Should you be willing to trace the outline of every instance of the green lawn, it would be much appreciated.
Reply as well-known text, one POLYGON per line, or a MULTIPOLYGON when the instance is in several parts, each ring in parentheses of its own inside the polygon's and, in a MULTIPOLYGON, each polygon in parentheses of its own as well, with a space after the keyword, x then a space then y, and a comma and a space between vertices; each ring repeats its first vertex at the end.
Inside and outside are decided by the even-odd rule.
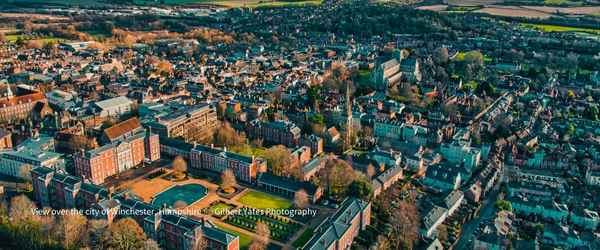
POLYGON ((248 248, 252 241, 252 237, 246 234, 233 230, 230 229, 217 224, 218 225, 217 227, 222 230, 231 234, 233 234, 239 236, 239 248, 242 249, 248 249, 248 248))
POLYGON ((243 204, 253 208, 262 209, 266 209, 270 208, 275 209, 285 209, 289 208, 293 205, 290 200, 280 197, 261 192, 252 190, 243 195, 238 201, 243 204))
POLYGON ((295 248, 299 248, 303 246, 308 242, 313 235, 314 233, 314 229, 312 228, 307 228, 296 241, 295 240, 292 244, 295 248))
POLYGON ((224 216, 231 211, 234 207, 228 204, 222 202, 218 202, 217 204, 211 206, 210 209, 211 214, 215 215, 220 218, 224 216))
POLYGON ((265 155, 264 154, 266 149, 262 147, 255 147, 250 145, 244 144, 241 145, 237 145, 229 148, 231 151, 240 154, 251 157, 252 156, 260 157, 265 155))
POLYGON ((581 32, 593 34, 600 35, 600 29, 583 28, 575 27, 564 26, 552 25, 539 24, 521 23, 520 26, 524 28, 534 29, 539 30, 545 32, 581 32))

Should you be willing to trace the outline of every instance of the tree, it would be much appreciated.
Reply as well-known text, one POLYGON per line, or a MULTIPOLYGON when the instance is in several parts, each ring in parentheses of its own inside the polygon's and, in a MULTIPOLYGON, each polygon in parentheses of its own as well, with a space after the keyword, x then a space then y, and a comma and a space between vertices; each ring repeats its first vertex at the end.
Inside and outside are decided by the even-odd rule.
POLYGON ((352 181, 348 189, 348 195, 356 197, 365 200, 370 200, 370 199, 372 195, 373 191, 371 183, 367 180, 363 178, 357 178, 356 180, 352 181))
POLYGON ((87 235, 87 246, 93 247, 95 249, 103 249, 107 248, 107 244, 106 240, 109 236, 108 235, 108 222, 105 220, 88 220, 87 235))
POLYGON ((255 232, 257 234, 257 238, 254 240, 258 242, 263 246, 265 247, 268 245, 270 236, 270 230, 266 223, 260 221, 256 223, 255 232))
POLYGON ((38 216, 32 212, 37 209, 35 205, 28 197, 24 195, 20 195, 11 199, 9 212, 9 216, 13 222, 16 224, 24 222, 34 221, 38 220, 38 216))
POLYGON ((435 52, 434 59, 437 64, 445 64, 448 62, 449 58, 448 48, 443 47, 438 49, 435 52))
POLYGON ((201 233, 199 234, 197 234, 194 240, 194 244, 191 249, 192 250, 204 250, 208 248, 208 243, 201 233))
POLYGON ((55 229, 55 232, 59 240, 67 249, 74 248, 78 248, 85 242, 85 238, 87 221, 86 217, 78 213, 65 213, 58 218, 58 222, 55 229))
POLYGON ((339 159, 333 158, 329 158, 326 162, 324 167, 319 175, 319 183, 330 195, 335 196, 346 194, 347 189, 354 179, 355 179, 356 175, 354 171, 350 165, 345 161, 339 159))
POLYGON ((437 236, 440 242, 443 243, 447 242, 448 240, 448 235, 447 226, 444 224, 442 224, 438 226, 437 231, 437 236))
POLYGON ((29 40, 28 42, 27 40, 26 47, 29 49, 39 49, 43 48, 43 42, 40 40, 29 40))
POLYGON ((290 171, 289 171, 292 167, 291 165, 292 161, 291 152, 285 146, 281 145, 277 145, 270 148, 266 150, 263 157, 267 162, 270 169, 273 174, 279 176, 289 176, 290 171))
POLYGON ((146 239, 148 240, 144 241, 143 248, 143 250, 161 250, 160 246, 158 244, 155 240, 151 239, 146 239))
POLYGON ((369 179, 369 180, 373 178, 375 176, 376 172, 375 167, 371 164, 370 163, 367 167, 366 172, 367 176, 369 179))
POLYGON ((256 241, 252 241, 252 242, 248 248, 250 250, 266 250, 266 246, 262 245, 260 242, 256 241))
POLYGON ((172 166, 174 170, 177 174, 179 176, 183 175, 187 170, 187 163, 183 157, 179 155, 177 156, 176 156, 172 163, 172 166))
POLYGON ((136 221, 131 218, 123 218, 112 224, 108 227, 108 237, 105 241, 108 243, 108 247, 114 249, 126 250, 130 250, 139 249, 143 247, 145 242, 147 238, 142 229, 137 223, 136 221))
POLYGON ((391 233, 388 235, 393 249, 413 249, 414 242, 418 239, 418 231, 420 222, 418 212, 414 202, 404 201, 398 202, 398 208, 393 210, 390 219, 391 233))
POLYGON ((377 238, 377 240, 375 245, 373 249, 374 250, 386 250, 391 249, 391 248, 390 244, 388 240, 385 236, 381 235, 380 234, 377 238))
POLYGON ((504 211, 512 211, 512 206, 511 202, 504 200, 497 200, 495 203, 495 205, 499 210, 504 211))
POLYGON ((216 130, 216 133, 213 135, 214 139, 213 139, 215 144, 217 145, 224 146, 230 146, 242 144, 246 141, 245 135, 241 134, 243 133, 238 133, 229 123, 225 123, 220 129, 216 130))
POLYGON ((298 208, 305 208, 308 204, 309 203, 308 196, 307 192, 303 189, 302 189, 295 193, 294 198, 294 205, 298 208))
POLYGON ((185 201, 179 200, 177 201, 173 204, 173 208, 178 209, 186 207, 188 205, 185 201))
POLYGON ((235 191, 236 179, 234 174, 232 170, 230 169, 226 169, 221 176, 221 188, 224 192, 228 193, 231 193, 235 191))

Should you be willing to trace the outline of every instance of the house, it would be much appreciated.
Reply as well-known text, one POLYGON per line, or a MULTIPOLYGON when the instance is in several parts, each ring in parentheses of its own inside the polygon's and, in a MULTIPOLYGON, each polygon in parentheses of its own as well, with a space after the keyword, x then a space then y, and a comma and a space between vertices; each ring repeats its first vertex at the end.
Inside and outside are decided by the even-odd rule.
POLYGON ((461 173, 457 167, 443 165, 439 164, 435 164, 428 167, 426 171, 425 176, 422 182, 426 186, 435 190, 442 192, 454 190, 458 189, 462 181, 461 177, 461 173))
POLYGON ((0 150, 4 149, 8 149, 13 147, 12 140, 12 133, 6 130, 2 129, 0 129, 0 150))
POLYGON ((422 225, 420 233, 425 237, 430 238, 434 235, 438 226, 442 224, 448 216, 448 209, 435 205, 422 217, 422 225))

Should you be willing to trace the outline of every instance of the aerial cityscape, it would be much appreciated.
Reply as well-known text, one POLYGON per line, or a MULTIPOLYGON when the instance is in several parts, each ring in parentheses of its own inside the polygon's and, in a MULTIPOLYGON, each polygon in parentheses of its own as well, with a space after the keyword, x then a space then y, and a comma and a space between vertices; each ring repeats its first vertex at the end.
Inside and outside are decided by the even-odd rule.
POLYGON ((1 0, 0 5, 0 249, 229 250, 421 250, 600 249, 600 0, 1 0))

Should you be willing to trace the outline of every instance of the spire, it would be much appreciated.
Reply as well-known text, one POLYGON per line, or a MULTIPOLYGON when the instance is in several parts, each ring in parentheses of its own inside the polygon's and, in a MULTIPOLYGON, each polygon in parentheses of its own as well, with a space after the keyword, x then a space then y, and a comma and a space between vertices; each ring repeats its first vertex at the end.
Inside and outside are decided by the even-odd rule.
POLYGON ((8 98, 12 98, 14 95, 11 89, 10 85, 11 84, 7 82, 6 84, 7 88, 6 97, 8 98))

